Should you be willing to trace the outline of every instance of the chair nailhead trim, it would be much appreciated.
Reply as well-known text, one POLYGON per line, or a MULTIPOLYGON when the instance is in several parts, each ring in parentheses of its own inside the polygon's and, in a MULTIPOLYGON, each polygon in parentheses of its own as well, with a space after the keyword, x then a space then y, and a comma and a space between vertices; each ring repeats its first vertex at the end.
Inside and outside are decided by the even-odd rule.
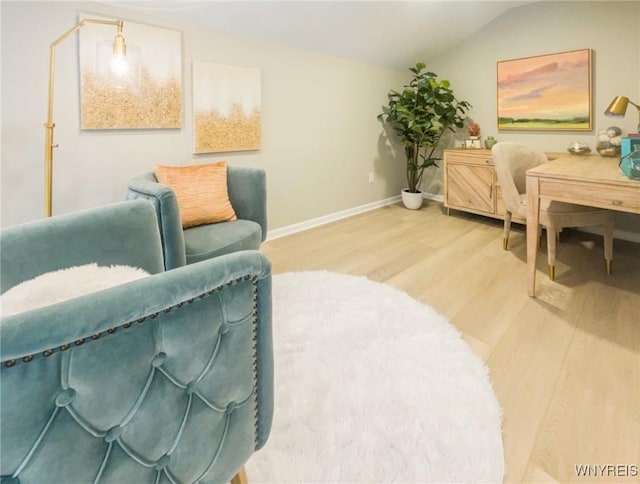
MULTIPOLYGON (((253 322, 254 358, 254 388, 257 388, 257 362, 256 364, 257 338, 256 328, 257 320, 257 283, 258 277, 255 275, 244 275, 197 296, 200 300, 207 296, 215 294, 230 286, 243 281, 252 280, 253 289, 253 299, 254 303, 252 315, 253 322)), ((99 332, 90 336, 90 340, 97 340, 104 334, 112 334, 116 332, 119 327, 128 328, 132 326, 133 320, 111 328, 103 332, 99 332)), ((65 351, 69 349, 71 345, 70 343, 64 343, 60 347, 47 349, 42 352, 42 357, 48 357, 57 351, 65 351)), ((162 310, 167 314, 174 308, 180 308, 186 303, 182 301, 162 310)), ((154 319, 160 314, 157 312, 134 320, 139 323, 143 323, 147 317, 154 319)), ((3 362, 4 366, 8 368, 15 366, 18 361, 14 359, 3 362)), ((26 355, 20 358, 22 362, 29 363, 34 359, 34 355, 26 355)), ((81 338, 74 341, 75 346, 79 346, 85 343, 88 338, 81 338)), ((255 421, 256 441, 257 443, 257 427, 258 411, 256 406, 255 421)), ((194 302, 196 298, 192 298, 185 302, 189 305, 194 302)))
MULTIPOLYGON (((257 337, 257 311, 252 311, 252 331, 253 349, 252 353, 253 359, 252 369, 253 379, 253 395, 255 400, 254 415, 254 448, 257 448, 258 444, 258 433, 259 411, 257 394, 258 394, 258 368, 257 337)), ((252 280, 252 287, 254 307, 255 309, 257 306, 257 276, 254 276, 252 280)))

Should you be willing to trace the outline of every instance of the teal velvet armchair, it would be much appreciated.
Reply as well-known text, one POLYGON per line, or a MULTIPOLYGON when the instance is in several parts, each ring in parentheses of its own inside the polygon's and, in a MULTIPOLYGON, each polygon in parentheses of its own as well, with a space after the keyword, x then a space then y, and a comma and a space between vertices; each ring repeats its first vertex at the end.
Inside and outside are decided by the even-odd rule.
POLYGON ((241 250, 257 250, 267 235, 266 194, 266 174, 264 170, 250 167, 228 166, 227 179, 229 198, 238 218, 234 221, 205 225, 183 229, 175 193, 169 187, 158 182, 153 171, 131 178, 128 185, 127 199, 146 199, 151 201, 156 208, 163 246, 165 268, 170 269, 241 250))
POLYGON ((271 281, 269 260, 257 251, 240 251, 165 272, 156 212, 150 202, 137 199, 4 229, 1 233, 1 293, 22 282, 46 272, 89 263, 127 265, 143 268, 151 276, 62 302, 2 318, 0 325, 0 474, 2 483, 66 483, 103 482, 126 483, 225 482, 236 476, 252 453, 263 446, 269 435, 273 410, 273 366, 271 324, 271 281))

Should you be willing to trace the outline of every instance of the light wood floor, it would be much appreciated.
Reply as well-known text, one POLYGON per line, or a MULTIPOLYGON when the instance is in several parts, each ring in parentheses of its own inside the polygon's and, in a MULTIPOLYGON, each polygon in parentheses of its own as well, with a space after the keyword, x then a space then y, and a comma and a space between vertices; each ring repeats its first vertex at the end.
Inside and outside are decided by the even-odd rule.
POLYGON ((488 365, 493 385, 504 412, 503 427, 506 467, 505 482, 640 482, 639 477, 578 477, 574 466, 582 464, 640 466, 640 244, 616 240, 614 246, 613 275, 606 276, 601 237, 579 232, 563 232, 558 247, 555 283, 546 278, 546 253, 538 256, 537 298, 528 298, 526 288, 526 244, 523 226, 512 230, 510 251, 502 251, 502 222, 459 212, 447 216, 438 202, 427 202, 421 211, 409 211, 396 204, 263 244, 263 249, 273 262, 273 273, 307 270, 326 270, 357 275, 393 285, 441 312, 460 330, 468 344, 488 365))

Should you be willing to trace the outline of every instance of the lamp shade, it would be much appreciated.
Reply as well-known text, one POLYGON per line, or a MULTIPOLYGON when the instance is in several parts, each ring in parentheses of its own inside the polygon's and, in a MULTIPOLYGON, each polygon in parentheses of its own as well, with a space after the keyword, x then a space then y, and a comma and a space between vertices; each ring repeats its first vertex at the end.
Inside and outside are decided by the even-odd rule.
POLYGON ((109 40, 98 40, 96 48, 96 80, 101 86, 106 86, 112 89, 130 91, 135 93, 139 90, 141 79, 141 60, 140 49, 134 45, 127 46, 126 51, 126 57, 117 53, 113 43, 109 40))
POLYGON ((613 117, 622 117, 625 115, 627 107, 629 103, 629 98, 622 96, 616 96, 611 102, 605 111, 605 115, 613 117))

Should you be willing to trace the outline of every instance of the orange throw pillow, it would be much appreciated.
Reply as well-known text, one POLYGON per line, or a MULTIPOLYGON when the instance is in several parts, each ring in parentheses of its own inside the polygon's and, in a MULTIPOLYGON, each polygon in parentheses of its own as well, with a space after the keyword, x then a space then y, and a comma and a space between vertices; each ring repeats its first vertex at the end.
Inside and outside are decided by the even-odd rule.
POLYGON ((159 182, 168 186, 175 192, 178 204, 183 227, 186 228, 206 224, 235 220, 237 217, 228 197, 227 177, 227 165, 225 161, 197 165, 179 166, 171 166, 155 165, 155 176, 159 182))

